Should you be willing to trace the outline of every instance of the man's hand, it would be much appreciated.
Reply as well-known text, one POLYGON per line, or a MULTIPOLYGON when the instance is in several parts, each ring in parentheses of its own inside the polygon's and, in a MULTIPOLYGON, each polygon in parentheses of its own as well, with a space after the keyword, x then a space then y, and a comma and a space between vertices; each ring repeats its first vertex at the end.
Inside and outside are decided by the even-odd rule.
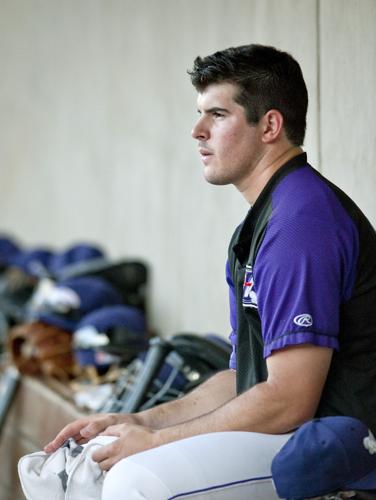
POLYGON ((122 423, 127 423, 136 425, 141 423, 136 415, 111 413, 109 414, 99 414, 93 415, 79 419, 69 424, 62 429, 53 440, 44 447, 44 451, 47 453, 55 452, 68 438, 74 438, 77 443, 84 444, 106 430, 108 427, 122 423))
POLYGON ((140 425, 150 429, 159 429, 184 422, 213 410, 235 396, 235 373, 231 370, 227 370, 218 373, 184 397, 157 406, 136 414, 98 414, 82 418, 67 425, 57 435, 44 449, 47 454, 56 451, 68 438, 73 438, 80 444, 84 444, 106 430, 108 427, 120 424, 140 425))
POLYGON ((120 460, 128 456, 157 446, 161 444, 158 439, 158 431, 139 425, 126 424, 114 425, 109 427, 99 435, 112 436, 118 436, 117 440, 101 448, 92 455, 93 460, 98 463, 102 470, 108 470, 116 463, 120 460))

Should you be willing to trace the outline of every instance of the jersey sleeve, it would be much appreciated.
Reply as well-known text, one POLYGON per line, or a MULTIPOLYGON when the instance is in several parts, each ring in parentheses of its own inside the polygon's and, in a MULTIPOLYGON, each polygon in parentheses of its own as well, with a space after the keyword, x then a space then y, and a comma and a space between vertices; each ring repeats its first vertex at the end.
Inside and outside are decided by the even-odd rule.
POLYGON ((229 262, 227 260, 226 267, 226 280, 229 287, 229 299, 230 319, 231 331, 229 337, 230 342, 232 346, 232 352, 230 356, 229 365, 229 369, 236 369, 236 355, 237 333, 237 312, 236 305, 235 290, 234 285, 229 266, 229 262))
POLYGON ((287 213, 284 217, 272 217, 268 223, 262 244, 255 261, 253 270, 254 284, 261 321, 264 344, 264 357, 268 357, 273 351, 287 346, 308 343, 338 350, 339 346, 338 340, 340 305, 350 297, 354 279, 357 254, 357 232, 349 216, 345 222, 337 225, 329 218, 312 216, 290 217, 287 213))

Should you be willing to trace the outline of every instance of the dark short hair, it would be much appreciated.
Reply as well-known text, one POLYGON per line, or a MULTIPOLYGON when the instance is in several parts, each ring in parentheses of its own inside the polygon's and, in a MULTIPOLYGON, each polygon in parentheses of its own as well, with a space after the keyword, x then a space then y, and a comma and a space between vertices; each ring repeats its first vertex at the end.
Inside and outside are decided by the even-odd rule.
POLYGON ((277 109, 283 116, 286 135, 291 143, 298 146, 303 145, 306 127, 306 116, 308 104, 308 94, 300 66, 290 54, 269 46, 252 44, 243 46, 228 48, 203 58, 199 57, 195 59, 193 69, 189 73, 192 83, 198 92, 203 92, 209 85, 219 83, 231 83, 236 85, 239 91, 234 100, 244 107, 248 122, 253 125, 258 123, 262 116, 271 109, 277 109))

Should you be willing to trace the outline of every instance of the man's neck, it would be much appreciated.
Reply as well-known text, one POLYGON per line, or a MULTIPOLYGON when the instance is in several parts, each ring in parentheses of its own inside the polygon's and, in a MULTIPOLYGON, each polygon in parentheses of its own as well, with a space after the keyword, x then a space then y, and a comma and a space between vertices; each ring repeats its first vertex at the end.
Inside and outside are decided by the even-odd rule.
POLYGON ((237 187, 249 204, 253 205, 261 192, 275 172, 280 169, 283 165, 296 156, 302 153, 303 151, 301 147, 293 146, 289 146, 279 150, 271 149, 262 156, 257 165, 252 171, 246 181, 245 185, 237 187))

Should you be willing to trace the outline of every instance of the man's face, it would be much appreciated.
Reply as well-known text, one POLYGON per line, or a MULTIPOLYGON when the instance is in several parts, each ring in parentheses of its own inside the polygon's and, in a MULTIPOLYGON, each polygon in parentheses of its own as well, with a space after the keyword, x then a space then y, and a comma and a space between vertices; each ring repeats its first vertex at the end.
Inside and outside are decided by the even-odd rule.
POLYGON ((233 184, 241 191, 245 186, 248 179, 262 155, 264 145, 261 140, 261 124, 251 125, 247 122, 244 108, 233 100, 236 94, 236 87, 229 83, 222 83, 209 85, 203 92, 198 94, 197 104, 200 117, 192 131, 192 135, 198 142, 198 147, 204 167, 204 177, 210 183, 220 185, 233 184))

